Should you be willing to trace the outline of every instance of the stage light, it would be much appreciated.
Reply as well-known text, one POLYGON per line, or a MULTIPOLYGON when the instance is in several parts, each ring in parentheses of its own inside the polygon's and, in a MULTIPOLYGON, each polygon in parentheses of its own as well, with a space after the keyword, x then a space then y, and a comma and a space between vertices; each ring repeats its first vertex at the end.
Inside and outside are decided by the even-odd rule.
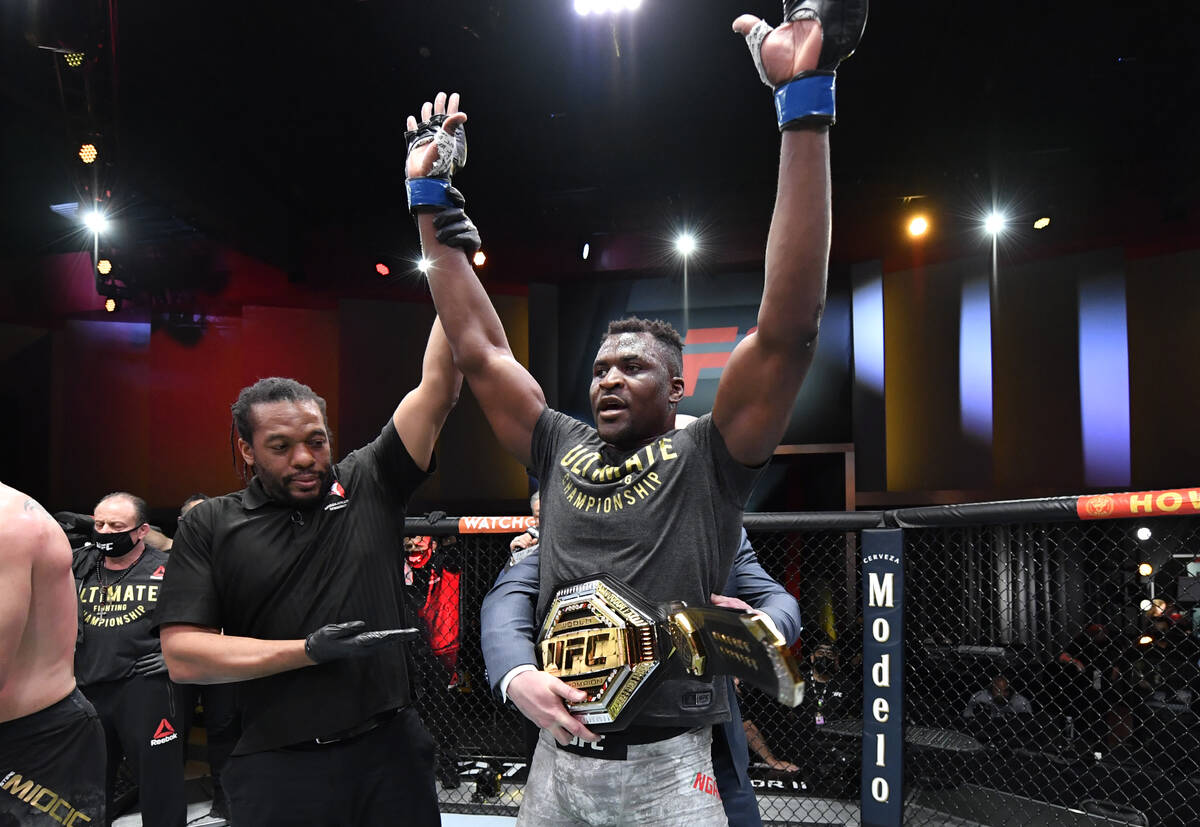
POLYGON ((583 260, 588 260, 590 253, 590 244, 585 242, 583 245, 581 255, 583 260))
POLYGON ((907 226, 907 231, 910 237, 916 238, 923 237, 928 231, 929 227, 929 223, 926 217, 922 215, 917 215, 910 220, 907 226))
POLYGON ((1149 612, 1153 606, 1152 601, 1148 599, 1143 599, 1139 605, 1141 611, 1145 612, 1149 612))
POLYGON ((986 232, 994 236, 1002 232, 1006 224, 1006 218, 1002 213, 994 212, 987 216, 984 223, 984 227, 986 232))
POLYGON ((476 267, 481 267, 485 265, 487 260, 487 255, 481 250, 479 250, 474 253, 472 261, 476 267))
POLYGON ((91 164, 96 160, 98 153, 97 149, 93 143, 83 143, 77 153, 84 164, 91 164))
POLYGON ((574 7, 577 14, 584 16, 595 14, 615 13, 625 10, 633 11, 640 7, 642 0, 575 0, 574 7))
POLYGON ((98 235, 104 232, 108 229, 108 222, 104 215, 97 210, 84 214, 83 223, 91 230, 98 235))
POLYGON ((1154 638, 1152 635, 1144 634, 1139 637, 1137 641, 1138 645, 1144 646, 1152 644, 1154 642, 1154 638))
POLYGON ((697 245, 695 237, 689 233, 685 232, 677 236, 675 243, 676 249, 682 256, 686 257, 692 254, 696 249, 697 245))
POLYGON ((375 271, 381 276, 387 277, 386 276, 390 275, 390 269, 386 263, 380 262, 376 262, 375 267, 375 271))
POLYGON ((427 274, 431 266, 431 262, 429 259, 422 257, 417 263, 417 269, 423 274, 427 274))
POLYGON ((1138 566, 1137 571, 1140 576, 1144 577, 1148 577, 1152 575, 1154 571, 1153 565, 1148 562, 1141 562, 1138 566))
POLYGON ((109 297, 105 299, 104 307, 105 311, 111 313, 119 309, 119 301, 115 298, 109 297))
POLYGON ((82 63, 84 59, 84 54, 77 52, 72 52, 64 54, 64 60, 70 68, 78 68, 82 63))
POLYGON ((110 260, 106 259, 100 259, 97 264, 97 271, 102 275, 108 275, 112 270, 112 264, 110 260))
POLYGON ((1136 535, 1137 539, 1144 542, 1150 539, 1152 535, 1151 528, 1144 526, 1142 526, 1136 529, 1136 535))
POLYGON ((1034 222, 1033 227, 1038 230, 1044 229, 1050 225, 1051 221, 1050 217, 1044 216, 1039 218, 1034 222))

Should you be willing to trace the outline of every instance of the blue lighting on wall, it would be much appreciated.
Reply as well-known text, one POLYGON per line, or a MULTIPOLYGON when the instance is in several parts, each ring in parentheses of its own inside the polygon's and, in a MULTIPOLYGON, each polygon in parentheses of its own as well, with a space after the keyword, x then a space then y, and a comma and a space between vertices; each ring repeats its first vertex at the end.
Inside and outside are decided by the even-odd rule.
POLYGON ((854 288, 852 301, 854 370, 856 381, 882 394, 884 386, 885 365, 884 316, 883 285, 881 277, 874 277, 858 283, 854 288))
POLYGON ((1081 277, 1079 285, 1079 357, 1080 400, 1085 484, 1091 486, 1129 485, 1131 477, 1129 370, 1124 277, 1120 272, 1081 277))
POLYGON ((991 444, 993 432, 993 401, 990 299, 988 277, 984 276, 965 278, 962 288, 960 315, 959 372, 960 423, 963 433, 991 444))

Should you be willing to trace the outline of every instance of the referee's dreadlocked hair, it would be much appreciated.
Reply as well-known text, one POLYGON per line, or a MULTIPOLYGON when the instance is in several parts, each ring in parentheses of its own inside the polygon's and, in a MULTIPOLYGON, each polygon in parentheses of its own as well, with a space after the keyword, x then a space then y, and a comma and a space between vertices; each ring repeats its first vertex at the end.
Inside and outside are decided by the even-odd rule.
POLYGON ((294 402, 316 401, 328 431, 326 401, 306 385, 289 378, 277 377, 267 377, 259 380, 254 384, 241 390, 236 401, 231 407, 233 420, 230 433, 230 444, 234 467, 247 484, 254 473, 247 467, 237 448, 237 437, 253 445, 253 430, 252 409, 254 405, 281 401, 294 402))

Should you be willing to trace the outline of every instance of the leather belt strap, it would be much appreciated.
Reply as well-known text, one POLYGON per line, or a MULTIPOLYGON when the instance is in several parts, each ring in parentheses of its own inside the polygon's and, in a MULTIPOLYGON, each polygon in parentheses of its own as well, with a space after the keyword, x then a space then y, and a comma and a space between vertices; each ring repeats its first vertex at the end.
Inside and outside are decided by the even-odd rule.
POLYGON ((377 714, 357 725, 326 736, 317 737, 311 740, 285 746, 284 749, 296 750, 317 749, 351 740, 367 733, 386 723, 397 715, 401 708, 397 707, 377 714))

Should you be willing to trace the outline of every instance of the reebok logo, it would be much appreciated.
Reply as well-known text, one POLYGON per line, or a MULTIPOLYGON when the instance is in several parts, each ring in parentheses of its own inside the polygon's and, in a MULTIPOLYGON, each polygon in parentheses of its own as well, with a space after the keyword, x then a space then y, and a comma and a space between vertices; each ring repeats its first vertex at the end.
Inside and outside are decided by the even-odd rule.
POLYGON ((328 511, 340 510, 348 506, 349 502, 344 488, 336 479, 332 484, 329 493, 333 497, 339 498, 325 504, 323 510, 328 511))
POLYGON ((160 564, 150 576, 150 579, 155 580, 162 580, 164 576, 165 572, 165 566, 160 564))
POLYGON ((150 742, 150 746, 157 746, 177 739, 178 735, 168 720, 163 718, 150 742))

